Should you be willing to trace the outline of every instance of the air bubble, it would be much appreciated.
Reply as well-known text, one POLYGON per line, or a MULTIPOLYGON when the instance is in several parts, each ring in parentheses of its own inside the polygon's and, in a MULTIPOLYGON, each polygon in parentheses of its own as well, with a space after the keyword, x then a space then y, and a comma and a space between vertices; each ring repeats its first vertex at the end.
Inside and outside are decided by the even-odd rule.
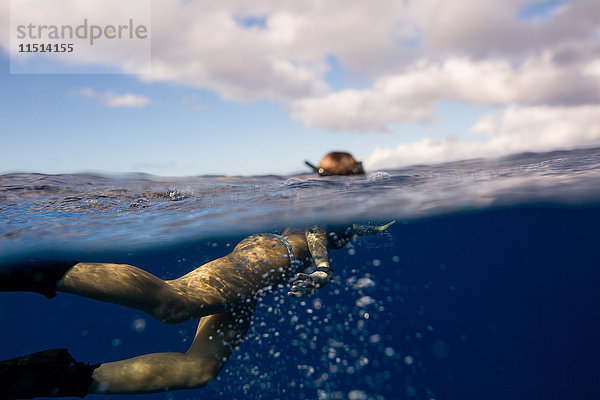
POLYGON ((358 390, 353 390, 348 393, 348 399, 351 400, 365 400, 368 398, 366 393, 364 391, 358 390))
POLYGON ((376 286, 376 283, 368 277, 364 277, 359 279, 352 285, 353 289, 357 290, 376 286))
POLYGON ((372 343, 377 343, 381 341, 381 335, 377 334, 375 334, 369 337, 369 341, 372 343))
POLYGON ((372 304, 375 303, 375 300, 369 296, 364 296, 356 300, 356 306, 360 307, 364 307, 372 304))
POLYGON ((138 318, 140 319, 135 319, 131 324, 131 328, 136 332, 140 333, 146 330, 146 320, 143 318, 138 318))

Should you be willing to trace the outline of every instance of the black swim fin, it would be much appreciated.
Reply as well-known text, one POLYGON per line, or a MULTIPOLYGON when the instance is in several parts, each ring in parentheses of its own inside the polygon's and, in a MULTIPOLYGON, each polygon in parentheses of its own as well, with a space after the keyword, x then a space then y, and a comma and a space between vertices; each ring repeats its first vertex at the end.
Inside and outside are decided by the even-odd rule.
POLYGON ((51 349, 0 362, 0 399, 30 399, 36 397, 65 397, 70 396, 83 397, 88 394, 88 389, 93 382, 92 373, 99 365, 91 365, 75 361, 66 349, 51 349))
POLYGON ((11 262, 0 266, 0 291, 31 291, 39 293, 49 298, 56 297, 56 284, 65 274, 68 270, 78 263, 76 260, 52 260, 28 259, 11 262))

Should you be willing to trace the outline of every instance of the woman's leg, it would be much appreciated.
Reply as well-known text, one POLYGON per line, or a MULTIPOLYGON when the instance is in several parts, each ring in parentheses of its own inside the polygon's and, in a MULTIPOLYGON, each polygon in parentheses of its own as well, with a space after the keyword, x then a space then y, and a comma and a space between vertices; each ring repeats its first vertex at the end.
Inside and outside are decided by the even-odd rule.
POLYGON ((47 268, 48 261, 35 264, 35 268, 25 262, 26 268, 17 264, 8 269, 5 275, 0 267, 0 290, 33 290, 53 298, 56 290, 142 310, 164 323, 175 324, 196 318, 223 312, 241 303, 265 294, 275 285, 282 280, 289 265, 287 250, 280 240, 269 236, 255 235, 241 241, 231 254, 210 262, 175 280, 165 281, 139 268, 127 264, 60 262, 50 261, 52 268, 47 268), (45 285, 40 289, 36 278, 41 276, 45 285), (9 276, 4 280, 3 275, 9 276))
POLYGON ((203 317, 199 323, 194 341, 186 353, 159 353, 144 355, 130 359, 102 364, 94 371, 92 377, 94 381, 89 390, 90 393, 118 394, 135 393, 147 393, 171 390, 197 388, 205 386, 215 378, 242 339, 249 328, 255 304, 251 303, 232 311, 203 317))
POLYGON ((174 324, 183 322, 187 320, 223 311, 225 307, 207 291, 199 287, 194 289, 194 296, 190 296, 175 286, 139 268, 124 264, 96 263, 77 263, 58 281, 56 290, 138 309, 146 312, 162 322, 174 324))
POLYGON ((64 349, 52 349, 0 362, 0 399, 18 399, 38 397, 55 397, 74 396, 83 397, 88 393, 122 394, 149 393, 170 390, 198 388, 207 385, 215 378, 244 336, 249 327, 255 303, 249 303, 232 311, 208 316, 201 319, 193 342, 187 353, 161 353, 149 354, 125 360, 93 365, 78 362, 64 349))

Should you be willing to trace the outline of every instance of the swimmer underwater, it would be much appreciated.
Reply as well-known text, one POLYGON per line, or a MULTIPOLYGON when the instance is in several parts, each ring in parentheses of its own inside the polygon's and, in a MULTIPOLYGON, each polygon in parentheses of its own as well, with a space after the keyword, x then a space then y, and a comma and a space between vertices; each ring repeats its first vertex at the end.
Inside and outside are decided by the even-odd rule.
POLYGON ((66 349, 52 349, 0 362, 0 399, 22 399, 38 397, 83 397, 89 394, 136 394, 202 387, 213 381, 247 332, 258 299, 268 294, 276 287, 286 284, 291 276, 295 274, 288 294, 292 296, 309 296, 332 279, 333 271, 329 264, 328 250, 342 248, 356 235, 368 235, 385 231, 394 221, 382 226, 356 225, 343 229, 328 229, 318 226, 307 229, 288 228, 280 235, 266 233, 252 235, 239 242, 230 254, 207 263, 176 279, 165 281, 132 265, 51 260, 30 260, 0 265, 0 291, 33 291, 52 299, 60 291, 138 309, 167 324, 176 324, 200 317, 194 340, 186 353, 161 353, 147 354, 129 359, 92 365, 74 360, 66 349), (315 272, 308 274, 299 271, 312 266, 315 272))

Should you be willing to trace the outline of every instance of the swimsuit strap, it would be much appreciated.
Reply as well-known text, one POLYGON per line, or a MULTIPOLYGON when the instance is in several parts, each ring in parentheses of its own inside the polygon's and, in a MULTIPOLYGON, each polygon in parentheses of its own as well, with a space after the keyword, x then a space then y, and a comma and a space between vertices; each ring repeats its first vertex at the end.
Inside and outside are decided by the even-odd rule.
POLYGON ((287 239, 283 236, 276 234, 271 233, 270 235, 276 238, 282 242, 285 246, 287 248, 288 254, 288 258, 291 266, 298 264, 298 261, 296 261, 293 251, 292 247, 287 239))

